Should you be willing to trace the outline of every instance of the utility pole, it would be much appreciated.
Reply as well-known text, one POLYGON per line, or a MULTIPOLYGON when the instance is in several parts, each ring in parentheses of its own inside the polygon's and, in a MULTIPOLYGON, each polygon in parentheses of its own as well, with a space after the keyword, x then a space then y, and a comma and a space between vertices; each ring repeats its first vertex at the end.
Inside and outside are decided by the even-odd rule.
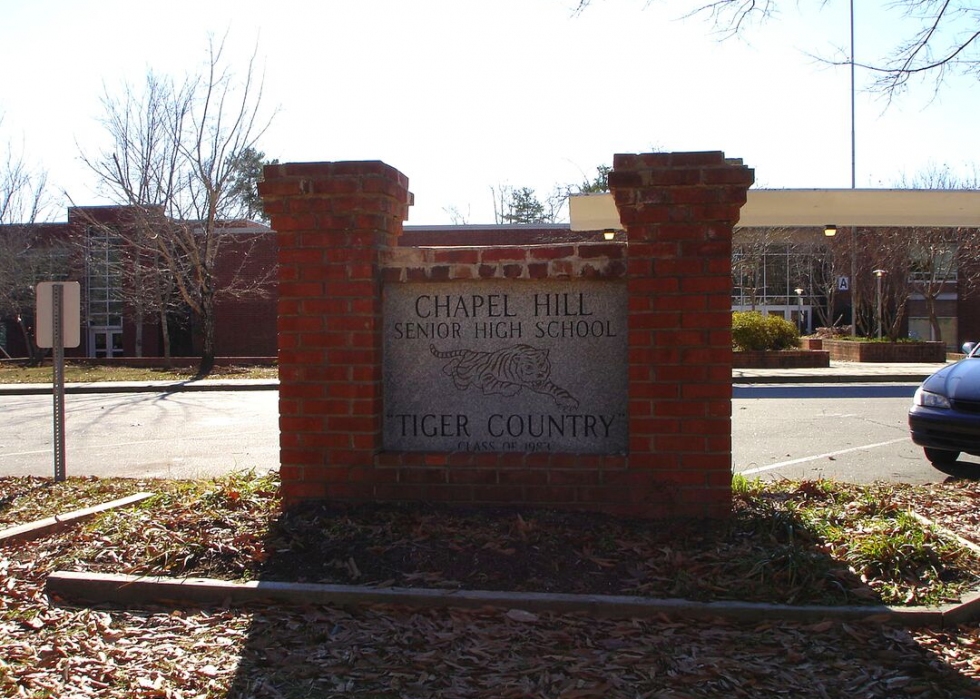
MULTIPOLYGON (((850 30, 850 81, 851 103, 851 190, 856 189, 856 108, 855 85, 855 43, 854 20, 854 0, 850 0, 849 26, 850 30)), ((857 234, 856 227, 852 225, 850 229, 850 291, 852 332, 857 336, 857 316, 856 312, 858 303, 857 281, 857 234)))

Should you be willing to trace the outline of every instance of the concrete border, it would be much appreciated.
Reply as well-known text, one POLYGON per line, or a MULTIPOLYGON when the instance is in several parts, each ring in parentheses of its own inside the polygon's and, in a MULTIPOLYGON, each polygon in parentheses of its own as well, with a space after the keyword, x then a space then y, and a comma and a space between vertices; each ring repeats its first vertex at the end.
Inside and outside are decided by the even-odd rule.
POLYGON ((67 513, 0 530, 0 547, 11 544, 32 540, 64 529, 92 518, 104 512, 115 509, 133 506, 153 496, 153 492, 142 492, 127 497, 77 510, 67 513))
POLYGON ((916 520, 925 525, 932 527, 945 536, 954 540, 963 547, 968 549, 980 558, 980 545, 963 537, 947 528, 924 516, 910 509, 909 512, 916 520))
MULTIPOLYGON (((724 618, 751 622, 777 619, 801 622, 828 620, 880 623, 912 628, 924 626, 947 627, 980 619, 980 590, 965 594, 960 603, 937 606, 898 607, 885 605, 847 606, 792 605, 730 601, 700 602, 681 599, 662 599, 623 595, 594 595, 473 590, 445 590, 425 588, 380 588, 363 586, 257 581, 241 582, 204 578, 179 578, 84 572, 54 571, 46 579, 46 592, 53 597, 88 604, 157 605, 239 605, 251 603, 320 604, 351 606, 384 604, 430 608, 479 608, 520 609, 532 612, 581 613, 607 618, 666 616, 684 618, 724 618)), ((918 513, 910 511, 916 519, 950 537, 975 553, 980 553, 980 546, 959 536, 918 513)))
POLYGON ((743 375, 733 374, 732 383, 736 385, 757 384, 862 384, 894 383, 899 384, 919 384, 932 374, 911 373, 907 374, 847 374, 825 375, 811 374, 791 375, 787 374, 759 375, 743 375))
POLYGON ((53 597, 88 604, 157 605, 238 605, 257 602, 271 602, 297 605, 322 604, 349 606, 386 604, 432 608, 451 607, 517 609, 533 612, 582 613, 605 618, 665 616, 693 618, 721 617, 744 621, 769 621, 776 619, 804 622, 826 620, 857 621, 892 624, 906 627, 939 626, 975 619, 980 611, 980 593, 962 604, 937 607, 846 606, 788 605, 729 601, 709 602, 624 596, 463 590, 454 591, 423 588, 393 588, 259 581, 239 582, 202 578, 143 577, 131 575, 57 571, 48 575, 45 591, 53 597))

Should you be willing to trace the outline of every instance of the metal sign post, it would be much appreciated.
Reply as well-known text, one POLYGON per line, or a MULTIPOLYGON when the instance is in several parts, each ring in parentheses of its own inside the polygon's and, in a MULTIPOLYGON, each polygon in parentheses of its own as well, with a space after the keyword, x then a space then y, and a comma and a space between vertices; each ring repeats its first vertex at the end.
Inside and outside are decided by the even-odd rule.
POLYGON ((37 286, 36 304, 36 340, 39 348, 53 348, 53 377, 54 479, 57 483, 66 479, 65 449, 65 400, 64 377, 64 347, 77 347, 80 343, 80 288, 78 282, 42 282, 37 286))
POLYGON ((66 477, 65 454, 64 380, 64 340, 62 331, 64 296, 64 291, 62 285, 57 285, 52 289, 53 295, 52 329, 53 339, 53 387, 54 405, 53 409, 54 421, 54 482, 64 481, 66 477))

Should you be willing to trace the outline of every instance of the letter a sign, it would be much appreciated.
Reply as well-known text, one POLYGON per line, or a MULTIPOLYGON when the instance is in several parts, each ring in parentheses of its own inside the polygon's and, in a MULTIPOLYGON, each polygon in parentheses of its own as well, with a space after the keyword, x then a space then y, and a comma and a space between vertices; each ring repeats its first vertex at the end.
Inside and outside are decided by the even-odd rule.
POLYGON ((837 283, 839 291, 849 291, 849 277, 845 276, 840 276, 837 283))

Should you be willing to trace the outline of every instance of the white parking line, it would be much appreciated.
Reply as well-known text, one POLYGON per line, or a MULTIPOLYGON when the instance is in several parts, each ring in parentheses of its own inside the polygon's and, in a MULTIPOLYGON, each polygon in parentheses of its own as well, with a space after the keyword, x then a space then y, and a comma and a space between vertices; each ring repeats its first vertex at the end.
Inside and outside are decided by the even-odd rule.
POLYGON ((853 452, 871 449, 890 445, 907 441, 909 437, 904 437, 897 439, 835 451, 808 457, 804 457, 738 472, 743 475, 749 475, 769 471, 783 467, 837 456, 853 452))

